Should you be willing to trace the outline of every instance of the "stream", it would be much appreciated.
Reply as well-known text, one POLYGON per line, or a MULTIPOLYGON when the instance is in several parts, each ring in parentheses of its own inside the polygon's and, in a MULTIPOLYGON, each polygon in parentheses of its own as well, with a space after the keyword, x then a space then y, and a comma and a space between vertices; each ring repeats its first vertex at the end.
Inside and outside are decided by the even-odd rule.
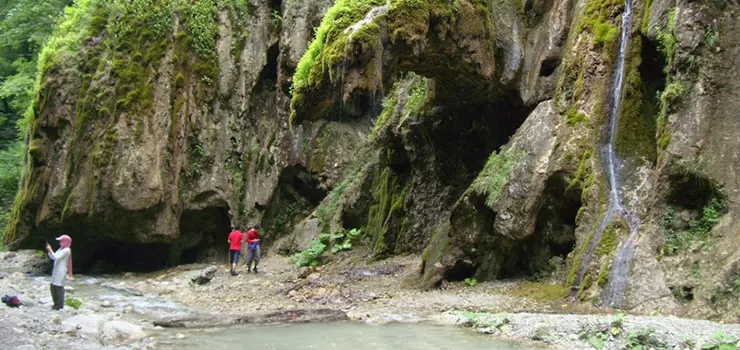
POLYGON ((228 327, 228 329, 191 331, 186 338, 160 342, 160 349, 226 350, 258 345, 260 349, 345 349, 364 350, 379 349, 524 349, 529 348, 512 342, 502 341, 488 335, 478 334, 469 329, 449 326, 439 326, 422 323, 404 323, 370 324, 355 322, 338 322, 334 323, 315 323, 284 325, 228 327))
MULTIPOLYGON (((197 311, 171 300, 165 295, 138 293, 134 287, 137 283, 149 283, 148 278, 134 279, 112 276, 96 276, 76 275, 75 280, 66 282, 71 289, 65 296, 80 300, 83 304, 78 311, 67 306, 61 315, 63 319, 78 315, 98 315, 139 325, 151 339, 149 343, 157 349, 202 349, 206 350, 231 349, 257 344, 261 349, 398 349, 523 349, 528 348, 519 343, 497 339, 489 335, 480 334, 468 328, 420 323, 402 323, 396 322, 377 324, 350 321, 342 322, 262 325, 241 325, 211 328, 165 328, 153 326, 152 321, 162 317, 191 314, 197 311)), ((46 303, 49 279, 46 275, 20 277, 22 272, 4 268, 2 272, 12 274, 17 286, 29 292, 24 298, 30 302, 26 312, 45 313, 48 307, 46 303)), ((92 340, 81 340, 93 348, 97 348, 92 340)))

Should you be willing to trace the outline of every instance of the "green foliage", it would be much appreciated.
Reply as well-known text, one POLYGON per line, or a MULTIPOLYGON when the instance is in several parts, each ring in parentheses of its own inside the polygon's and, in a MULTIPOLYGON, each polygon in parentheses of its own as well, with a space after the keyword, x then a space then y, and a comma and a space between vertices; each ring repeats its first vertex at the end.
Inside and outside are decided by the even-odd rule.
POLYGON ((654 337, 652 330, 648 329, 635 332, 630 332, 627 336, 626 342, 624 348, 628 350, 646 350, 651 349, 660 350, 669 348, 666 344, 654 337))
POLYGON ((409 82, 406 89, 407 91, 407 97, 403 109, 404 117, 417 117, 419 114, 422 107, 426 101, 429 88, 429 80, 425 77, 417 75, 413 72, 409 72, 407 78, 409 82))
POLYGON ((320 263, 320 257, 324 252, 327 246, 328 245, 322 241, 326 238, 328 238, 328 234, 321 234, 311 242, 311 246, 307 249, 299 253, 294 256, 296 267, 310 266, 317 267, 320 263))
POLYGON ((465 278, 464 281, 465 285, 469 287, 473 287, 477 284, 477 280, 474 278, 465 278))
POLYGON ((685 92, 684 86, 678 81, 674 81, 670 80, 666 85, 663 91, 658 92, 660 103, 660 108, 657 114, 656 121, 657 129, 658 147, 662 150, 666 148, 670 139, 670 134, 666 132, 667 118, 668 112, 673 104, 677 103, 685 92))
POLYGON ((673 61, 675 55, 676 45, 676 39, 674 33, 675 16, 676 12, 675 8, 671 8, 668 12, 667 24, 665 28, 658 26, 655 27, 659 44, 658 48, 666 60, 666 73, 668 67, 670 67, 673 61))
POLYGON ((504 148, 498 152, 494 151, 490 156, 486 164, 472 184, 470 189, 479 194, 485 196, 487 206, 493 206, 498 199, 500 192, 508 177, 518 160, 519 156, 512 150, 504 148))
POLYGON ((365 2, 361 0, 337 0, 333 6, 329 8, 324 16, 320 25, 315 31, 315 37, 308 46, 308 48, 300 60, 294 73, 291 91, 295 92, 299 89, 308 85, 309 81, 309 74, 315 63, 324 64, 328 63, 320 61, 321 55, 325 45, 335 40, 342 32, 346 28, 362 18, 367 11, 373 6, 377 6, 382 4, 385 0, 374 0, 365 2))
POLYGON ((671 81, 666 85, 664 90, 660 93, 659 97, 661 102, 661 109, 670 104, 676 103, 685 92, 685 88, 680 82, 676 81, 671 81))
POLYGON ((394 85, 391 93, 383 99, 382 104, 383 109, 375 121, 373 128, 371 132, 368 137, 368 142, 373 142, 377 136, 378 132, 386 125, 393 114, 396 107, 402 91, 399 89, 400 83, 397 81, 394 85))
POLYGON ((332 255, 341 251, 351 249, 353 240, 361 236, 363 231, 363 228, 354 228, 347 231, 346 230, 338 231, 332 234, 322 233, 312 240, 311 245, 308 249, 294 255, 293 259, 297 267, 311 266, 315 267, 319 265, 324 261, 323 256, 329 246, 332 255))
POLYGON ((64 301, 64 305, 67 306, 71 307, 75 309, 79 309, 79 308, 82 304, 83 303, 79 300, 75 298, 66 297, 64 301))
POLYGON ((271 23, 273 27, 277 30, 281 30, 282 20, 281 14, 278 10, 274 9, 273 9, 271 13, 271 23))
POLYGON ((616 41, 619 34, 619 31, 616 26, 608 23, 600 22, 594 23, 594 44, 598 47, 603 47, 613 45, 616 41))
POLYGON ((573 126, 578 124, 586 120, 586 116, 583 112, 579 112, 575 107, 568 110, 567 115, 566 124, 570 126, 573 126))
POLYGON ((623 5, 623 1, 619 0, 588 0, 585 5, 582 13, 578 20, 577 27, 577 32, 589 31, 594 34, 594 44, 609 51, 612 49, 618 35, 618 30, 615 25, 609 23, 616 8, 623 5))
MULTIPOLYGON (((315 31, 315 36, 301 58, 294 73, 290 90, 292 95, 289 122, 291 126, 296 114, 296 108, 303 104, 303 93, 305 89, 319 85, 327 74, 331 81, 334 74, 334 68, 345 59, 346 48, 349 43, 349 34, 343 30, 363 18, 372 7, 382 5, 386 0, 337 0, 332 7, 327 10, 320 25, 315 31)), ((371 25, 365 26, 374 28, 374 32, 379 32, 378 25, 371 25)), ((355 37, 369 39, 369 35, 358 35, 355 37)), ((358 32, 367 34, 370 30, 359 29, 358 32)))
POLYGON ((667 208, 661 218, 661 225, 663 233, 663 254, 667 256, 671 256, 687 249, 697 242, 703 247, 708 244, 708 234, 721 217, 726 211, 726 206, 723 199, 718 197, 714 197, 703 207, 701 216, 697 219, 690 221, 688 225, 688 230, 678 230, 675 226, 676 211, 672 208, 667 208))
POLYGON ((563 285, 559 284, 544 283, 540 282, 524 281, 519 284, 516 288, 511 291, 511 294, 515 296, 532 299, 545 302, 550 302, 563 299, 566 295, 566 289, 563 285))
POLYGON ((382 102, 383 110, 377 118, 368 139, 371 143, 376 138, 377 134, 389 121, 394 113, 398 113, 397 109, 402 108, 401 114, 401 121, 407 118, 418 118, 422 108, 428 99, 429 85, 429 80, 425 77, 416 74, 412 72, 408 72, 404 77, 394 83, 392 92, 386 96, 382 102))
POLYGON ((0 240, 2 242, 5 230, 4 229, 10 220, 11 211, 13 206, 13 202, 21 175, 23 164, 24 145, 22 141, 16 141, 7 148, 0 151, 0 230, 0 240))
MULTIPOLYGON (((606 324, 584 327, 579 333, 579 338, 597 349, 601 349, 605 347, 608 342, 613 342, 624 335, 624 314, 618 313, 620 314, 615 315, 612 321, 606 324)), ((628 334, 628 344, 630 337, 628 334)), ((664 344, 662 348, 666 348, 664 344)))
POLYGON ((335 186, 327 196, 319 205, 316 209, 316 216, 318 219, 321 227, 322 227, 328 224, 338 208, 340 198, 348 185, 353 181, 353 177, 347 177, 341 182, 335 186))
POLYGON ((475 328, 491 328, 499 330, 505 326, 511 323, 509 315, 505 314, 495 314, 480 312, 461 311, 456 313, 461 319, 460 323, 464 326, 475 328))
POLYGON ((209 164, 210 160, 206 154, 205 150, 195 137, 190 137, 188 145, 188 158, 189 168, 185 171, 184 175, 186 179, 194 180, 200 178, 205 167, 209 164))
MULTIPOLYGON (((368 232, 372 239, 372 248, 374 258, 381 257, 388 253, 391 253, 395 245, 395 237, 387 237, 386 235, 393 226, 398 224, 392 222, 392 218, 397 217, 403 217, 403 206, 409 184, 407 178, 402 174, 395 173, 389 166, 385 166, 379 172, 374 182, 372 195, 375 202, 370 208, 368 215, 368 232)), ((386 156, 389 163, 392 156, 392 150, 386 150, 386 156)), ((403 229, 397 227, 397 231, 403 232, 403 229)))
POLYGON ((215 5, 214 0, 199 0, 189 7, 187 13, 187 20, 186 25, 190 34, 190 44, 199 56, 205 59, 211 59, 215 57, 215 49, 217 29, 215 14, 215 5))
POLYGON ((713 29, 712 27, 708 26, 705 27, 704 36, 704 41, 707 46, 711 49, 713 49, 716 47, 718 38, 716 33, 713 29))
POLYGON ((702 344, 700 348, 706 350, 736 350, 737 348, 738 339, 726 335, 721 331, 717 331, 712 336, 712 341, 709 343, 702 344))

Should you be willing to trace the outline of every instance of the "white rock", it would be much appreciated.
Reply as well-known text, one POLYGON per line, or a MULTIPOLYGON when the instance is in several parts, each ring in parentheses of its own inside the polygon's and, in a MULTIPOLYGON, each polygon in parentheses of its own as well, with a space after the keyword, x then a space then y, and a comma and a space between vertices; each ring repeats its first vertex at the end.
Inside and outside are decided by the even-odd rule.
POLYGON ((67 333, 75 332, 85 337, 97 337, 101 331, 101 327, 106 320, 105 317, 97 315, 77 315, 67 319, 62 322, 62 332, 67 333))
POLYGON ((102 328, 102 340, 107 343, 123 341, 123 342, 136 340, 144 338, 147 336, 143 331, 141 327, 137 325, 123 321, 109 321, 104 324, 102 328))

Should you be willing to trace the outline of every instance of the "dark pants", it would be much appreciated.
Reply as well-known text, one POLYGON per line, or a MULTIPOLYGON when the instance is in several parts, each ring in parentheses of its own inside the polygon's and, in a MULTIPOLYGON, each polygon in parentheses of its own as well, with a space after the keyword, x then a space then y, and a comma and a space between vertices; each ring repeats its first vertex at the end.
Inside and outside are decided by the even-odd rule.
POLYGON ((52 299, 54 304, 52 308, 56 310, 58 310, 63 309, 64 305, 65 296, 64 295, 65 291, 63 286, 58 286, 51 284, 50 283, 50 288, 52 299))
POLYGON ((231 263, 235 265, 238 263, 240 252, 239 250, 230 250, 231 254, 231 263))
POLYGON ((254 248, 248 247, 246 260, 245 262, 248 267, 248 270, 251 269, 252 262, 254 262, 254 266, 255 270, 255 272, 260 261, 260 246, 256 245, 254 248))

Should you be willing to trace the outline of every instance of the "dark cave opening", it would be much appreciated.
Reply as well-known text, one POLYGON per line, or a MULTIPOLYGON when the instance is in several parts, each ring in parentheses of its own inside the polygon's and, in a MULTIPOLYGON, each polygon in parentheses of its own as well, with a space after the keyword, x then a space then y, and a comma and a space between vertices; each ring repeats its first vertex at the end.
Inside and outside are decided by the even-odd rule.
POLYGON ((269 2, 269 6, 272 11, 277 11, 279 14, 281 10, 282 0, 270 0, 269 2))
POLYGON ((177 265, 204 261, 208 261, 226 256, 226 252, 221 249, 230 229, 230 222, 227 209, 220 207, 210 207, 200 210, 192 210, 183 212, 181 216, 180 231, 180 237, 172 243, 157 242, 153 243, 142 243, 111 239, 107 240, 91 240, 84 238, 75 241, 76 247, 85 247, 75 252, 78 258, 75 262, 75 266, 81 271, 88 273, 110 273, 130 271, 135 272, 142 272, 151 271, 177 265))
POLYGON ((192 263, 200 261, 222 260, 219 258, 225 258, 226 252, 222 248, 225 244, 223 243, 231 230, 231 222, 228 213, 228 209, 223 207, 209 207, 199 210, 184 211, 181 215, 180 230, 180 238, 173 244, 170 256, 171 261, 175 264, 181 264, 192 263))
POLYGON ((254 94, 256 95, 265 92, 273 92, 277 89, 278 71, 279 43, 275 43, 268 48, 267 55, 267 61, 260 74, 254 89, 254 94))
POLYGON ((542 62, 540 69, 540 76, 544 76, 546 77, 551 76, 560 65, 561 63, 561 59, 559 58, 548 58, 542 62))
POLYGON ((580 189, 576 188, 568 189, 568 177, 563 173, 555 173, 547 180, 544 193, 543 203, 538 213, 534 234, 520 242, 512 242, 514 247, 509 255, 504 257, 504 263, 497 277, 500 279, 525 277, 536 280, 549 277, 558 267, 562 267, 568 254, 573 250, 576 242, 575 232, 577 212, 581 206, 580 189))
POLYGON ((682 285, 678 286, 668 286, 676 300, 682 303, 686 303, 690 302, 694 300, 694 287, 686 285, 682 285))
POLYGON ((125 241, 109 240, 104 241, 94 241, 82 243, 77 245, 92 253, 79 263, 75 263, 75 267, 84 272, 96 274, 102 273, 133 272, 142 272, 151 271, 174 265, 169 260, 170 244, 164 243, 137 243, 125 241))
POLYGON ((278 184, 265 210, 262 221, 263 230, 261 240, 265 247, 283 236, 292 232, 293 228, 299 221, 308 216, 326 195, 326 191, 321 188, 318 180, 312 177, 308 170, 301 166, 296 165, 285 168, 280 176, 278 184))
POLYGON ((641 62, 639 67, 640 75, 643 85, 651 93, 644 96, 652 99, 653 102, 659 102, 656 91, 660 91, 665 88, 667 76, 664 70, 666 63, 663 54, 659 51, 657 46, 652 42, 647 37, 643 36, 641 42, 642 42, 641 51, 641 62))
MULTIPOLYGON (((645 135, 639 136, 637 132, 624 131, 622 136, 625 140, 617 144, 618 152, 626 147, 633 147, 637 145, 640 154, 647 157, 654 164, 657 160, 658 147, 665 140, 656 140, 656 132, 660 127, 656 121, 661 110, 660 92, 666 88, 666 74, 664 70, 666 65, 664 57, 659 51, 655 44, 646 37, 641 37, 641 60, 639 70, 641 85, 641 108, 637 112, 640 117, 631 117, 635 120, 625 122, 634 130, 640 130, 645 135)), ((624 93, 628 96, 632 94, 628 90, 624 93)))
POLYGON ((686 174, 682 175, 673 175, 669 177, 670 191, 668 198, 668 203, 675 207, 679 207, 691 210, 699 210, 708 204, 712 198, 716 197, 716 190, 709 180, 695 174, 686 174))
POLYGON ((497 99, 495 103, 476 103, 472 101, 462 105, 447 105, 434 112, 439 114, 439 118, 424 118, 434 124, 426 128, 432 131, 430 136, 434 143, 434 157, 438 170, 439 179, 446 185, 452 188, 451 197, 458 198, 479 173, 494 150, 507 143, 524 121, 531 111, 530 107, 524 105, 515 90, 508 93, 497 99))
POLYGON ((470 260, 458 260, 451 268, 445 271, 443 279, 449 281, 463 281, 474 276, 477 270, 477 266, 470 260))

